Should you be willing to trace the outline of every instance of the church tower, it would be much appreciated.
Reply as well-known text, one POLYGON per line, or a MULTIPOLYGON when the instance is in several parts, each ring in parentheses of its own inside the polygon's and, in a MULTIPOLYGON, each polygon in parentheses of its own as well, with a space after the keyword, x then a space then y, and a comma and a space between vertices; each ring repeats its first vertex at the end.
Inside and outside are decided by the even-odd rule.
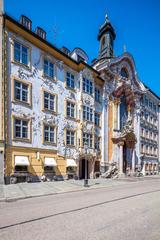
POLYGON ((113 53, 114 41, 116 37, 116 34, 113 27, 112 26, 107 15, 105 17, 105 21, 103 25, 100 28, 98 36, 98 40, 100 41, 99 58, 98 56, 99 59, 107 58, 111 58, 113 57, 113 53))

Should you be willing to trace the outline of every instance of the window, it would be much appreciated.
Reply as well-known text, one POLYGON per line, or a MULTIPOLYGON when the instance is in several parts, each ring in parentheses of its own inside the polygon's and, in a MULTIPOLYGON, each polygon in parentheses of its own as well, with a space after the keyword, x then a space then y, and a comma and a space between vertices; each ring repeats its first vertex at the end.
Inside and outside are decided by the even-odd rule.
POLYGON ((42 28, 38 27, 37 26, 36 31, 37 35, 43 39, 46 39, 46 33, 42 28))
POLYGON ((141 106, 142 105, 144 104, 144 100, 143 95, 140 99, 141 106))
POLYGON ((74 75, 69 72, 67 72, 66 79, 66 83, 67 87, 74 89, 75 88, 75 84, 74 75))
POLYGON ((152 154, 153 149, 151 145, 150 149, 150 153, 152 156, 152 154))
POLYGON ((92 121, 93 121, 93 109, 89 108, 91 107, 83 106, 83 120, 92 121))
POLYGON ((23 26, 24 26, 28 29, 30 29, 30 21, 28 19, 24 18, 23 22, 23 26))
POLYGON ((15 172, 27 172, 28 170, 28 166, 15 166, 15 172))
POLYGON ((92 148, 92 134, 87 133, 83 133, 83 146, 85 142, 86 144, 87 142, 88 147, 91 148, 92 148))
POLYGON ((157 155, 157 148, 155 146, 154 151, 154 155, 157 155))
POLYGON ((144 119, 144 112, 142 110, 141 114, 141 118, 144 119))
POLYGON ((15 132, 15 136, 13 137, 17 138, 26 139, 28 138, 28 121, 19 119, 15 119, 14 124, 15 132))
POLYGON ((83 91, 87 93, 92 94, 93 92, 93 85, 91 81, 89 79, 83 78, 83 91))
POLYGON ((55 144, 56 142, 55 138, 56 136, 55 131, 55 127, 53 126, 49 126, 45 125, 44 128, 44 142, 55 144))
POLYGON ((155 104, 154 103, 153 108, 154 112, 156 112, 156 108, 157 109, 155 104))
POLYGON ((77 61, 80 62, 80 61, 85 62, 85 59, 79 55, 77 53, 77 61))
POLYGON ((102 51, 105 47, 106 42, 105 35, 102 39, 101 48, 102 51))
POLYGON ((17 42, 14 42, 14 61, 21 63, 28 66, 29 62, 29 48, 28 48, 17 42))
POLYGON ((15 84, 14 90, 14 94, 15 100, 23 101, 24 102, 28 102, 28 85, 15 80, 14 82, 15 84))
POLYGON ((101 101, 101 93, 99 89, 95 88, 95 101, 100 103, 101 101))
POLYGON ((51 78, 54 78, 54 64, 51 62, 45 59, 44 62, 44 75, 51 78))
POLYGON ((141 135, 143 138, 144 134, 144 129, 142 127, 141 131, 141 135))
POLYGON ((95 149, 98 151, 100 151, 100 137, 95 136, 95 149))
POLYGON ((28 29, 31 30, 32 26, 32 24, 31 20, 27 17, 23 15, 21 15, 21 17, 20 21, 23 26, 28 29))
POLYGON ((95 125, 100 126, 100 114, 96 113, 95 114, 95 125))
POLYGON ((147 112, 145 115, 146 122, 147 121, 148 121, 149 116, 147 112))
POLYGON ((74 118, 75 118, 75 104, 70 102, 67 102, 67 117, 74 118))
POLYGON ((55 170, 53 166, 44 166, 44 171, 47 172, 55 172, 55 170))
POLYGON ((66 144, 69 145, 75 145, 75 132, 73 131, 67 130, 66 133, 66 144))
POLYGON ((157 125, 157 120, 158 119, 154 118, 154 125, 157 125))
POLYGON ((56 112, 56 96, 51 94, 47 92, 44 92, 44 109, 47 110, 56 112))
POLYGON ((144 146, 145 145, 141 144, 141 151, 143 154, 144 150, 144 146))
POLYGON ((128 78, 128 73, 126 69, 124 68, 122 68, 121 71, 121 76, 125 78, 128 78))
POLYGON ((145 97, 145 105, 148 106, 149 100, 148 101, 147 97, 145 97))
POLYGON ((30 30, 31 30, 31 26, 32 26, 31 20, 24 16, 22 16, 21 21, 22 25, 26 28, 30 30))
POLYGON ((148 144, 146 147, 146 152, 148 155, 148 144))
POLYGON ((150 100, 149 102, 149 106, 152 110, 153 104, 150 100))
POLYGON ((148 138, 148 133, 149 133, 147 129, 146 131, 146 138, 148 138))

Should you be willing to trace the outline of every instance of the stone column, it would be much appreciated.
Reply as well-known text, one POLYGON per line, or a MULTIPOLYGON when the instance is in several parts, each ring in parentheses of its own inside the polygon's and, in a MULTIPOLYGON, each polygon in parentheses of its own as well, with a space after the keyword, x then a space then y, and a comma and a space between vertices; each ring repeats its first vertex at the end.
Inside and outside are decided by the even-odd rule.
POLYGON ((119 145, 120 149, 120 153, 119 166, 119 175, 123 175, 124 174, 123 171, 123 148, 124 142, 121 142, 119 145))
POLYGON ((117 129, 120 130, 120 100, 117 106, 117 129))
POLYGON ((102 146, 101 151, 102 151, 101 168, 101 172, 103 173, 105 172, 107 168, 108 158, 108 130, 109 132, 108 127, 108 100, 105 95, 105 94, 104 92, 103 101, 102 99, 103 104, 102 119, 102 146))
POLYGON ((79 178, 79 169, 80 159, 78 159, 77 161, 76 159, 77 169, 76 173, 77 175, 78 180, 79 178))
POLYGON ((118 103, 116 102, 114 102, 114 117, 113 115, 114 119, 114 126, 113 126, 116 131, 118 128, 118 103))
POLYGON ((133 149, 132 156, 132 173, 135 173, 135 159, 136 161, 135 154, 135 149, 133 149))

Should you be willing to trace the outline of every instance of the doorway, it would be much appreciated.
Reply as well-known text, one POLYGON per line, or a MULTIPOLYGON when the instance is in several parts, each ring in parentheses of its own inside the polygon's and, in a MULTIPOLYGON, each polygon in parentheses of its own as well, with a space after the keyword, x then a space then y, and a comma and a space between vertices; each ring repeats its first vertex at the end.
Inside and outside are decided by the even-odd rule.
POLYGON ((127 151, 126 142, 123 147, 123 173, 127 174, 126 173, 127 167, 127 151))
POLYGON ((87 180, 89 176, 88 169, 89 171, 88 167, 89 163, 88 165, 88 160, 82 159, 81 162, 80 170, 80 174, 79 175, 80 179, 85 179, 85 161, 87 161, 87 180))

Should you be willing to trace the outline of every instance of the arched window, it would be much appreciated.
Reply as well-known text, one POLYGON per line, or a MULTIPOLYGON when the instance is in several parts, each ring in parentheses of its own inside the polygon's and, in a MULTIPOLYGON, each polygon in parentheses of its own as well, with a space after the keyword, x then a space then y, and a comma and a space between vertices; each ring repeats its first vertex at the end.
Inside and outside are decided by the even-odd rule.
POLYGON ((127 70, 124 68, 122 68, 121 71, 121 76, 125 78, 128 78, 129 77, 128 74, 127 70))
POLYGON ((104 49, 106 41, 105 36, 102 38, 101 49, 104 49))
POLYGON ((120 130, 122 130, 126 123, 128 118, 128 114, 126 100, 125 96, 124 95, 121 99, 120 108, 120 130))

